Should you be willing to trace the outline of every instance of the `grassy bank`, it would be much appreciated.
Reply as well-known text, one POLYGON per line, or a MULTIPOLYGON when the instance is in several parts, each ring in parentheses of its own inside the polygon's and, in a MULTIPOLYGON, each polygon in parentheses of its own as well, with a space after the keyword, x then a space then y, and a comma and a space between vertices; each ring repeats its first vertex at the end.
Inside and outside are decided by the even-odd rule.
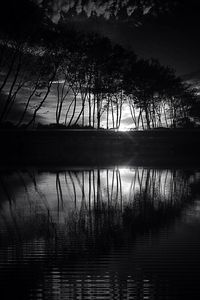
POLYGON ((0 130, 0 137, 1 142, 0 153, 0 159, 1 163, 11 164, 18 163, 41 164, 66 164, 70 165, 85 164, 91 165, 95 164, 114 163, 118 161, 120 163, 130 162, 130 160, 142 161, 145 160, 149 161, 158 160, 175 162, 187 160, 195 162, 199 160, 200 146, 200 130, 155 130, 145 131, 123 132, 87 130, 34 130, 30 131, 14 130, 0 130))

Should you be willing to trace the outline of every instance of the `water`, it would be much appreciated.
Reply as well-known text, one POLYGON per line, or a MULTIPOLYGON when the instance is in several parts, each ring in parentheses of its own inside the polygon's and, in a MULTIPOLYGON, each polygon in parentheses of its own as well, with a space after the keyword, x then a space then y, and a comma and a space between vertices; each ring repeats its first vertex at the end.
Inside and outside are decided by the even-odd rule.
POLYGON ((184 299, 197 299, 200 294, 199 278, 200 274, 200 171, 192 169, 160 169, 136 167, 126 168, 93 169, 47 170, 30 169, 18 170, 0 170, 0 291, 1 299, 120 299, 184 299))

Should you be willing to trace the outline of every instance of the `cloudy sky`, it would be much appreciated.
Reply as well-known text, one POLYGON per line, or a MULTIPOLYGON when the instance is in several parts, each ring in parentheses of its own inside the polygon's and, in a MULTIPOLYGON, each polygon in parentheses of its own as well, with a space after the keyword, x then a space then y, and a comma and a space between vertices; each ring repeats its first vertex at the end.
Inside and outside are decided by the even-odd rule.
MULTIPOLYGON (((62 22, 67 26, 72 26, 79 29, 89 31, 96 31, 109 38, 113 41, 121 44, 130 49, 131 48, 141 57, 149 58, 153 57, 159 59, 162 64, 171 66, 176 70, 178 75, 193 74, 196 78, 195 85, 200 86, 200 41, 199 37, 200 23, 200 0, 192 0, 188 1, 182 0, 113 0, 106 1, 102 0, 32 0, 45 8, 48 14, 55 23, 62 22), (159 8, 154 6, 155 2, 159 4, 159 8)), ((40 111, 38 115, 38 121, 50 123, 55 122, 55 94, 51 93, 44 106, 40 111)), ((131 124, 130 119, 130 113, 124 109, 123 113, 124 125, 131 124)), ((35 101, 39 101, 36 96, 33 102, 33 110, 35 101)), ((22 106, 24 104, 19 101, 18 104, 22 106)), ((191 79, 189 75, 186 79, 191 79)))
POLYGON ((139 56, 149 58, 154 57, 159 59, 163 64, 172 66, 176 70, 178 75, 185 74, 200 70, 200 42, 199 38, 200 22, 199 14, 200 14, 200 0, 189 0, 191 1, 180 0, 156 1, 160 5, 158 10, 155 8, 153 0, 111 0, 107 1, 101 0, 96 1, 90 0, 34 0, 39 2, 40 5, 48 3, 49 12, 54 22, 58 22, 62 19, 67 25, 72 24, 82 29, 97 31, 109 37, 114 41, 122 44, 127 47, 132 48, 139 56))

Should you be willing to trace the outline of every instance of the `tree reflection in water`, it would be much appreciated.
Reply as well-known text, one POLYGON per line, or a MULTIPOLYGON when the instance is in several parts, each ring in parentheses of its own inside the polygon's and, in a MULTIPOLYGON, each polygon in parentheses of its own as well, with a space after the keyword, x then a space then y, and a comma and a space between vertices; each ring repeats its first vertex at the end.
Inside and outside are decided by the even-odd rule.
POLYGON ((0 181, 2 198, 1 203, 1 226, 5 229, 0 231, 2 236, 14 239, 18 238, 23 239, 36 237, 55 238, 65 238, 67 244, 78 243, 84 248, 87 243, 97 243, 104 247, 123 240, 129 234, 134 234, 158 228, 168 223, 176 217, 190 200, 190 190, 188 176, 183 172, 176 170, 164 170, 144 168, 125 169, 113 168, 115 169, 70 170, 52 173, 36 173, 35 171, 17 172, 1 175, 0 181))
MULTIPOLYGON (((0 289, 1 295, 6 294, 5 298, 36 299, 155 299, 155 295, 159 297, 173 295, 178 299, 179 294, 189 292, 197 286, 194 279, 188 290, 181 258, 189 262, 188 266, 190 275, 196 269, 197 263, 195 256, 187 256, 188 251, 186 246, 181 247, 182 254, 177 257, 175 249, 174 258, 167 256, 165 248, 174 249, 173 244, 160 232, 171 227, 186 208, 190 207, 194 199, 195 186, 199 179, 196 172, 190 171, 137 168, 128 169, 114 168, 112 169, 102 169, 74 170, 47 172, 39 172, 35 170, 8 172, 1 172, 0 179, 0 236, 1 240, 0 255, 0 265, 3 266, 0 278, 2 284, 0 289), (159 244, 153 243, 153 236, 159 236, 159 244), (174 259, 177 265, 174 269, 174 259), (13 290, 7 287, 14 286, 13 290)), ((176 249, 178 241, 173 240, 176 249)))

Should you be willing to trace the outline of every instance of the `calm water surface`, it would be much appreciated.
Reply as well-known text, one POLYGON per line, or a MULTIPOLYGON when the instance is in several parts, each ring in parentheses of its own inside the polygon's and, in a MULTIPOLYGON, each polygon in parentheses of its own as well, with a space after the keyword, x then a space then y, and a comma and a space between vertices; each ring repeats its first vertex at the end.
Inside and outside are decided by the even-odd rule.
POLYGON ((104 169, 77 169, 43 171, 36 169, 12 170, 0 170, 0 299, 120 299, 197 299, 200 294, 200 169, 160 169, 136 167, 126 168, 115 168, 104 169))

